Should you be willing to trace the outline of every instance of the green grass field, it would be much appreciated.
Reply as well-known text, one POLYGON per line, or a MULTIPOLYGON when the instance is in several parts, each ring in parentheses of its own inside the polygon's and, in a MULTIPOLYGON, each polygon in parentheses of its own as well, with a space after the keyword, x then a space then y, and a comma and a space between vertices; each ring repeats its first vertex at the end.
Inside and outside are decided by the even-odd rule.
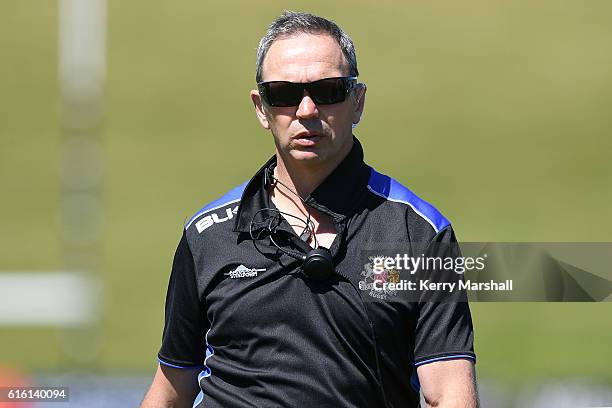
MULTIPOLYGON (((247 94, 254 84, 255 48, 269 21, 284 9, 306 10, 336 19, 356 42, 362 81, 368 84, 365 116, 356 133, 365 147, 367 163, 396 178, 436 206, 453 222, 460 241, 612 241, 612 51, 612 1, 480 1, 336 2, 314 7, 308 2, 206 2, 176 1, 109 1, 108 60, 104 122, 100 130, 106 156, 104 237, 100 244, 105 288, 104 316, 97 332, 79 334, 93 358, 83 367, 100 372, 149 372, 154 370, 163 321, 163 303, 172 256, 185 218, 235 185, 247 179, 272 152, 272 137, 259 128, 247 94)), ((0 270, 55 270, 63 268, 62 247, 58 235, 58 164, 61 139, 57 77, 57 2, 5 0, 0 7, 0 270)), ((606 359, 612 342, 612 304, 481 304, 473 304, 479 374, 514 384, 549 377, 590 377, 612 383, 612 368, 606 359)), ((0 327, 0 363, 37 372, 70 369, 77 363, 63 350, 64 338, 77 335, 48 328, 19 329, 0 327)))

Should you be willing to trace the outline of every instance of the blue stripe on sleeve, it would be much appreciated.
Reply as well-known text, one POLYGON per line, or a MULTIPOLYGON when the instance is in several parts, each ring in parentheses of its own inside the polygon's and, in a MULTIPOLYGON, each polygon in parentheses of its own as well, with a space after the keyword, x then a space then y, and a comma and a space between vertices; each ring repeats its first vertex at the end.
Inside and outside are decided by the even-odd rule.
POLYGON ((199 217, 205 213, 216 209, 224 206, 231 203, 239 201, 245 188, 248 183, 248 180, 240 185, 234 188, 228 192, 220 198, 208 204, 201 209, 186 223, 185 228, 186 229, 199 217))
POLYGON ((419 197, 406 187, 401 184, 397 181, 386 175, 379 173, 372 168, 368 185, 368 189, 373 193, 390 201, 403 203, 409 205, 412 209, 432 226, 436 233, 447 227, 450 223, 435 207, 419 197))

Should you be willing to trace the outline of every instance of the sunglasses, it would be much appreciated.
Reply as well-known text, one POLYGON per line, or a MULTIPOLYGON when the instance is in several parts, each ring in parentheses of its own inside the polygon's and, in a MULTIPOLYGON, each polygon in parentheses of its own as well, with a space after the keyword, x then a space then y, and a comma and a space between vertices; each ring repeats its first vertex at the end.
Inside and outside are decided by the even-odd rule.
POLYGON ((266 104, 273 107, 287 107, 298 106, 303 98, 305 91, 308 91, 310 97, 317 105, 325 105, 339 103, 345 101, 350 91, 355 87, 356 83, 357 77, 334 77, 321 79, 310 83, 299 83, 284 81, 271 81, 258 83, 259 92, 266 104))

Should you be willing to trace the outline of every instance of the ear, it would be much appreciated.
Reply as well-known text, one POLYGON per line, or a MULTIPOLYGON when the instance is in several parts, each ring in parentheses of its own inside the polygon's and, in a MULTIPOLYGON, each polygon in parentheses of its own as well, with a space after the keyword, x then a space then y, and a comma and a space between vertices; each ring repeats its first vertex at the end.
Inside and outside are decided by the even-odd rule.
POLYGON ((354 104, 353 120, 353 124, 356 125, 360 121, 363 114, 364 107, 365 103, 365 99, 367 88, 365 84, 359 83, 355 89, 354 104))
POLYGON ((270 129, 269 121, 263 103, 261 96, 257 90, 250 91, 250 96, 255 108, 255 112, 258 119, 261 125, 265 129, 270 129))

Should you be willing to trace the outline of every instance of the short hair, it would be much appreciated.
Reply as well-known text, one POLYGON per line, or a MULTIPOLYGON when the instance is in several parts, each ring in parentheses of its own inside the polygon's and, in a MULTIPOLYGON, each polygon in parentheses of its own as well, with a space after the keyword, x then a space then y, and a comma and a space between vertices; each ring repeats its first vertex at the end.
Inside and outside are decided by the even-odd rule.
POLYGON ((263 62, 267 53, 273 42, 278 39, 285 38, 304 33, 309 34, 322 34, 331 36, 337 42, 340 47, 349 67, 349 76, 359 76, 355 48, 352 40, 335 22, 309 13, 289 11, 285 11, 272 22, 268 28, 266 33, 259 43, 257 51, 256 70, 256 82, 259 83, 262 79, 262 70, 263 62))

